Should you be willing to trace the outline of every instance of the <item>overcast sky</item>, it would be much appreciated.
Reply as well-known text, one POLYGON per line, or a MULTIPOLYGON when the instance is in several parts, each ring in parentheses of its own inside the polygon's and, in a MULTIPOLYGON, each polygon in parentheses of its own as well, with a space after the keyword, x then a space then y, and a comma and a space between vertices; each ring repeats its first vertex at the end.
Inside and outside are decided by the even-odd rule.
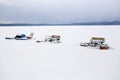
POLYGON ((120 20, 120 0, 0 0, 0 23, 49 23, 53 24, 60 23, 72 23, 89 22, 94 22, 105 21, 109 21, 120 20))

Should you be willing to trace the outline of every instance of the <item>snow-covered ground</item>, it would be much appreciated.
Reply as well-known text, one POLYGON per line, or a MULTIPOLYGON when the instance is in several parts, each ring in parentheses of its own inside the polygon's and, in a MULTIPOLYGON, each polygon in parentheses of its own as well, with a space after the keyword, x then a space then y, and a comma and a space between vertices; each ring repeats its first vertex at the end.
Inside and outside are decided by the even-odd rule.
POLYGON ((0 27, 0 80, 120 80, 120 36, 119 38, 120 32, 120 26, 43 26, 33 27, 35 26, 30 27, 26 27, 22 26, 23 27, 19 27, 15 26, 17 27, 0 27), (80 44, 82 42, 89 42, 89 41, 91 37, 104 37, 106 40, 106 42, 111 48, 108 50, 90 49, 92 48, 81 47, 80 44), (36 43, 36 40, 44 40, 45 36, 48 35, 53 35, 51 34, 56 34, 61 36, 61 43, 57 44, 47 43, 36 43), (17 34, 22 33, 26 33, 24 34, 29 35, 32 31, 34 34, 34 36, 32 40, 5 40, 5 37, 9 37, 7 36, 13 37, 17 34))

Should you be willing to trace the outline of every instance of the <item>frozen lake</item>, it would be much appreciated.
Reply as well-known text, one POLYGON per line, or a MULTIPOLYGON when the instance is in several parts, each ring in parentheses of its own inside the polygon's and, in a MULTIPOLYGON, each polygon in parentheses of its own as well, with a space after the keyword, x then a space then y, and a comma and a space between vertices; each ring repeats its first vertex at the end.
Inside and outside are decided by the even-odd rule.
POLYGON ((0 27, 0 80, 120 80, 120 36, 119 38, 120 32, 120 26, 56 26, 43 26, 33 27, 35 26, 30 27, 26 27, 22 26, 22 27, 17 26, 15 27, 0 27), (82 42, 89 42, 90 38, 93 37, 104 37, 106 40, 106 42, 111 48, 108 50, 90 49, 92 48, 81 47, 80 44, 82 42), (53 35, 53 34, 62 36, 61 37, 61 43, 57 44, 47 43, 36 43, 36 40, 44 40, 46 35, 53 35), (6 40, 5 37, 7 36, 13 37, 17 34, 22 33, 29 35, 32 31, 34 34, 34 36, 32 40, 6 40))

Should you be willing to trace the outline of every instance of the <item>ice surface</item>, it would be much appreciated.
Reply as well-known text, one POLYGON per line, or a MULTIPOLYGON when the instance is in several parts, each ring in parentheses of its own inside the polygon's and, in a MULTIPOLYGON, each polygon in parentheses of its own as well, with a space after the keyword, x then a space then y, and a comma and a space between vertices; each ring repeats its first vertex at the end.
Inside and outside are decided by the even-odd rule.
POLYGON ((120 80, 120 37, 119 39, 120 31, 120 26, 42 26, 34 27, 36 26, 28 27, 21 27, 15 26, 17 27, 0 27, 0 80, 120 80), (89 42, 90 38, 92 37, 103 37, 106 39, 106 43, 112 48, 109 50, 105 50, 93 49, 79 46, 81 42, 89 42), (61 37, 61 43, 57 44, 47 43, 36 43, 36 40, 44 40, 44 39, 46 35, 60 35, 61 37), (23 34, 29 35, 32 31, 34 34, 34 36, 32 40, 5 40, 5 37, 9 37, 8 36, 12 37, 18 34, 25 33, 23 34))

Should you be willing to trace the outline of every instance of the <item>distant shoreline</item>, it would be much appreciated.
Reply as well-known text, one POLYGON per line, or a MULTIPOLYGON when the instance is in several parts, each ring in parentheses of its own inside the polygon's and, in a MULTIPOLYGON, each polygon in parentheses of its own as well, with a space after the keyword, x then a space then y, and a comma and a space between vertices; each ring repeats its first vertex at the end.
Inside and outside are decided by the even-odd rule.
POLYGON ((114 21, 110 22, 104 21, 106 22, 93 22, 79 23, 75 23, 61 24, 46 24, 42 23, 44 24, 40 24, 38 23, 39 24, 26 23, 0 23, 0 26, 82 26, 86 25, 84 26, 95 25, 120 25, 120 21, 114 21))

